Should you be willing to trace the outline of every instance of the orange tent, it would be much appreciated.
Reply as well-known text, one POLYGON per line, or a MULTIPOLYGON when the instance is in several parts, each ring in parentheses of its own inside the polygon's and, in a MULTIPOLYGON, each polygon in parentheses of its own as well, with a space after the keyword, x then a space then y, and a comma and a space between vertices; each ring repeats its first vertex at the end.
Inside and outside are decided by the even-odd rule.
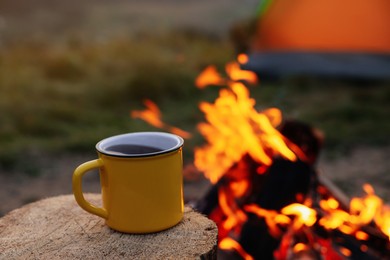
POLYGON ((262 76, 268 75, 272 76, 311 75, 362 78, 390 79, 390 0, 261 0, 260 13, 255 34, 251 43, 249 63, 243 66, 246 69, 251 70, 262 76))
POLYGON ((259 20, 258 28, 253 49, 275 51, 283 50, 292 51, 305 51, 309 50, 331 52, 347 51, 354 52, 390 53, 390 0, 273 0, 259 20))

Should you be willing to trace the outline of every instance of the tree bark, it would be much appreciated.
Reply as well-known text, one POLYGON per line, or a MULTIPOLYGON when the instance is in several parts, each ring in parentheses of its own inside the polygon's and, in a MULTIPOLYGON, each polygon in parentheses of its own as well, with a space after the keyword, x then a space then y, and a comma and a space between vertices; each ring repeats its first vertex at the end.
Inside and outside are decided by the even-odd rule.
MULTIPOLYGON (((65 195, 41 200, 24 206, 11 212, 0 219, 0 259, 116 259, 216 259, 217 251, 217 239, 218 231, 214 222, 186 206, 183 219, 179 224, 167 230, 157 233, 137 235, 117 232, 106 226, 103 219, 85 212, 76 204, 73 195, 65 195)), ((86 194, 86 199, 98 206, 100 202, 100 194, 86 194)))

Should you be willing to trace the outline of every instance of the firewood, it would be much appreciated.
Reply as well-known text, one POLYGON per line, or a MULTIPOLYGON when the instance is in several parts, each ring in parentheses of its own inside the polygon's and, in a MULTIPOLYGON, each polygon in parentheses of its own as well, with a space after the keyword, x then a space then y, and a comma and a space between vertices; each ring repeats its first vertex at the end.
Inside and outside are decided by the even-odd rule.
MULTIPOLYGON (((50 198, 26 205, 11 212, 7 215, 0 219, 0 259, 119 259, 216 259, 217 249, 217 227, 212 221, 186 206, 183 220, 177 225, 167 230, 156 233, 139 235, 133 234, 126 234, 115 231, 106 226, 103 219, 90 214, 81 209, 76 203, 72 194, 50 198)), ((86 194, 87 200, 97 205, 101 199, 99 194, 86 194)))

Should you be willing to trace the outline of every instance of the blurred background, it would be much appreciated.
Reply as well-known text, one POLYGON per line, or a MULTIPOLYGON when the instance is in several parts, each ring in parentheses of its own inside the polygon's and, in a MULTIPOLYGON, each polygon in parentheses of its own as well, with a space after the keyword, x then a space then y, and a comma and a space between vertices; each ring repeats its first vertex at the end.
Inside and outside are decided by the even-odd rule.
MULTIPOLYGON (((272 41, 262 37, 267 33, 259 29, 259 18, 273 13, 266 1, 249 0, 239 1, 229 0, 199 1, 183 0, 117 0, 113 1, 97 0, 74 1, 46 0, 0 0, 0 216, 26 203, 50 196, 71 193, 71 177, 74 169, 82 162, 96 158, 95 143, 106 137, 126 132, 157 130, 143 121, 130 117, 130 111, 144 109, 143 100, 150 99, 158 105, 166 122, 192 133, 193 138, 186 140, 184 159, 187 166, 192 164, 193 149, 204 142, 195 125, 205 119, 197 107, 200 101, 213 101, 218 94, 218 88, 199 90, 194 85, 195 78, 206 66, 213 64, 222 71, 226 63, 235 59, 239 52, 250 52, 250 61, 247 66, 260 75, 260 84, 249 89, 259 108, 277 107, 282 110, 284 118, 291 118, 303 121, 320 130, 326 137, 318 169, 336 183, 348 195, 360 194, 362 183, 370 183, 383 200, 389 201, 390 165, 388 158, 390 151, 390 88, 388 56, 375 52, 378 63, 366 56, 372 64, 362 71, 377 68, 370 74, 345 72, 327 73, 322 70, 291 70, 299 65, 297 55, 286 61, 278 60, 292 54, 284 54, 282 46, 272 47, 272 41)), ((200 176, 185 179, 185 195, 187 200, 201 197, 208 188, 209 182, 200 176)), ((340 63, 326 63, 321 55, 315 57, 315 64, 321 64, 323 68, 346 67, 357 62, 346 55, 340 63)), ((85 181, 86 191, 99 192, 98 174, 88 174, 85 181)), ((312 53, 299 49, 305 60, 310 60, 312 53)))

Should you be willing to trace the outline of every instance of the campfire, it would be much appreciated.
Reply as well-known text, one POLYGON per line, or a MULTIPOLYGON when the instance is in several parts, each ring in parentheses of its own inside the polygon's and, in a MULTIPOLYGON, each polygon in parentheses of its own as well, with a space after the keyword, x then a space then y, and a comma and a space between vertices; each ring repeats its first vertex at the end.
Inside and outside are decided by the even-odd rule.
MULTIPOLYGON (((247 56, 239 55, 237 61, 226 64, 226 76, 222 76, 214 66, 207 67, 198 77, 195 83, 198 88, 213 86, 220 87, 219 97, 212 103, 201 102, 199 108, 204 113, 206 122, 198 124, 198 130, 206 140, 206 144, 195 149, 194 165, 213 184, 205 196, 195 203, 195 208, 216 222, 219 229, 219 247, 222 255, 227 258, 260 259, 382 259, 390 256, 390 208, 375 193, 373 187, 368 184, 363 186, 365 196, 351 199, 350 202, 343 200, 328 181, 318 174, 315 167, 323 140, 321 132, 305 123, 294 120, 283 120, 281 111, 276 108, 269 108, 262 111, 257 111, 255 99, 251 98, 247 85, 257 83, 257 78, 254 73, 240 69, 240 63, 247 62, 247 56)), ((160 110, 152 101, 146 100, 146 110, 132 112, 133 118, 140 118, 155 126, 180 135, 184 138, 191 138, 191 134, 162 122, 160 110)))

